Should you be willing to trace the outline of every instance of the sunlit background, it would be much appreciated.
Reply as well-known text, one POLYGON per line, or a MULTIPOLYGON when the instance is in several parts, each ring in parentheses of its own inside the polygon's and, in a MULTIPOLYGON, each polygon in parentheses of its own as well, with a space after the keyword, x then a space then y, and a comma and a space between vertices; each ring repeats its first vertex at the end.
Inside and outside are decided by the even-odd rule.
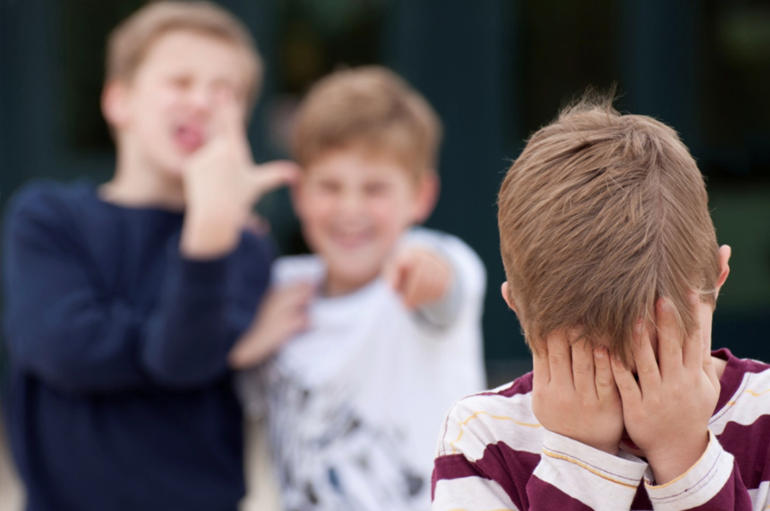
MULTIPOLYGON (((257 161, 286 156, 286 135, 294 105, 314 80, 339 67, 379 62, 393 68, 430 99, 444 121, 445 134, 440 163, 443 194, 428 225, 461 236, 483 257, 489 275, 484 326, 486 354, 491 384, 501 383, 528 369, 528 356, 515 319, 498 297, 503 274, 497 247, 495 196, 504 171, 522 148, 524 139, 588 86, 604 89, 617 84, 619 110, 655 116, 678 130, 706 175, 719 241, 733 246, 732 273, 720 297, 713 334, 715 346, 728 346, 738 355, 770 360, 770 108, 770 5, 767 1, 573 0, 225 0, 219 2, 240 17, 254 34, 267 65, 265 86, 249 132, 257 161)), ((68 180, 83 177, 96 181, 107 179, 113 167, 112 146, 98 107, 106 35, 114 25, 145 2, 134 0, 0 0, 1 65, 0 70, 0 205, 26 180, 41 177, 68 180)), ((305 250, 284 191, 264 199, 260 209, 271 221, 275 237, 284 254, 305 250)), ((0 353, 0 372, 6 358, 0 353)))

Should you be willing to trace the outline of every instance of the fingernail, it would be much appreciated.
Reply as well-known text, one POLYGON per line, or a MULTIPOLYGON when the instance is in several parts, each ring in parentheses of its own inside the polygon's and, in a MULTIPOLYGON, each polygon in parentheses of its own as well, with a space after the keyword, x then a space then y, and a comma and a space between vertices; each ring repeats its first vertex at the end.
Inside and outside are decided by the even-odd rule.
POLYGON ((603 359, 607 356, 606 355, 604 348, 595 348, 594 351, 596 358, 603 359))

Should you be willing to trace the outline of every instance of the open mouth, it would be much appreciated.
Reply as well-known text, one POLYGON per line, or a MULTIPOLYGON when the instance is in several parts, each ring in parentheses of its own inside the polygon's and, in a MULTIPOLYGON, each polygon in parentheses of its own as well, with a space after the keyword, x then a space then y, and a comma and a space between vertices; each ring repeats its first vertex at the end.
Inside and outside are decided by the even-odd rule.
POLYGON ((371 234, 367 231, 358 231, 356 232, 336 232, 332 234, 332 238, 338 245, 349 249, 359 247, 368 243, 372 238, 371 234))
POLYGON ((195 151, 205 144, 205 134, 203 129, 199 126, 188 124, 180 124, 175 127, 173 133, 173 138, 177 146, 181 148, 185 153, 190 153, 195 151))

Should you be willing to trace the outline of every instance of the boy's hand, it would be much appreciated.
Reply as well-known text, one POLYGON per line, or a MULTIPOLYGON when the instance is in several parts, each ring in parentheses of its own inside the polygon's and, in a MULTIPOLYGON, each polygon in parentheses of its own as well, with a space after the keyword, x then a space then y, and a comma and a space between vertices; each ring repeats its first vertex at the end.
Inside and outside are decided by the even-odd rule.
POLYGON ((265 193, 279 186, 292 182, 298 174, 296 164, 286 161, 278 161, 256 166, 252 159, 246 136, 242 108, 233 98, 225 98, 217 110, 214 133, 204 146, 191 157, 183 172, 186 212, 182 240, 182 250, 187 256, 205 258, 223 255, 234 248, 254 203, 265 193))
POLYGON ((241 337, 232 348, 229 354, 229 365, 235 369, 242 369, 256 365, 273 353, 286 341, 293 336, 306 329, 308 325, 308 305, 315 291, 315 286, 305 283, 298 283, 270 290, 263 300, 256 318, 251 327, 241 337))
POLYGON ((401 297, 403 302, 408 309, 415 309, 437 301, 444 297, 451 285, 453 274, 451 265, 443 258, 430 249, 419 247, 406 247, 396 253, 386 266, 384 272, 384 278, 401 297))
POLYGON ((637 326, 632 347, 638 379, 618 360, 612 359, 612 368, 622 400, 626 429, 631 440, 641 449, 652 468, 657 484, 663 484, 682 474, 697 461, 706 449, 708 441, 708 423, 719 397, 720 385, 709 351, 711 334, 703 329, 704 315, 711 313, 710 305, 703 303, 693 293, 690 304, 698 320, 698 329, 687 339, 677 324, 675 307, 669 299, 661 298, 656 304, 656 314, 658 349, 658 361, 656 361, 650 333, 640 322, 637 326))
POLYGON ((539 353, 533 353, 533 384, 532 405, 536 418, 546 429, 612 454, 617 453, 624 426, 620 399, 613 378, 607 349, 603 347, 592 347, 590 342, 584 338, 570 343, 567 332, 560 330, 550 334, 539 353))

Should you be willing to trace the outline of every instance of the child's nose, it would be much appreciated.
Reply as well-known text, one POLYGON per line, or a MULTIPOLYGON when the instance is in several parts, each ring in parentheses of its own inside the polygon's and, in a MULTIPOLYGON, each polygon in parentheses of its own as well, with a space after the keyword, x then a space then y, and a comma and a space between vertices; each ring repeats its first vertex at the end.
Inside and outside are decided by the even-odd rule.
POLYGON ((188 103, 197 111, 203 111, 208 112, 212 109, 215 102, 215 95, 208 88, 201 86, 194 87, 191 87, 188 96, 188 103))
POLYGON ((354 216, 361 215, 363 208, 363 200, 362 195, 351 191, 349 191, 341 194, 337 205, 340 212, 346 215, 354 216))

